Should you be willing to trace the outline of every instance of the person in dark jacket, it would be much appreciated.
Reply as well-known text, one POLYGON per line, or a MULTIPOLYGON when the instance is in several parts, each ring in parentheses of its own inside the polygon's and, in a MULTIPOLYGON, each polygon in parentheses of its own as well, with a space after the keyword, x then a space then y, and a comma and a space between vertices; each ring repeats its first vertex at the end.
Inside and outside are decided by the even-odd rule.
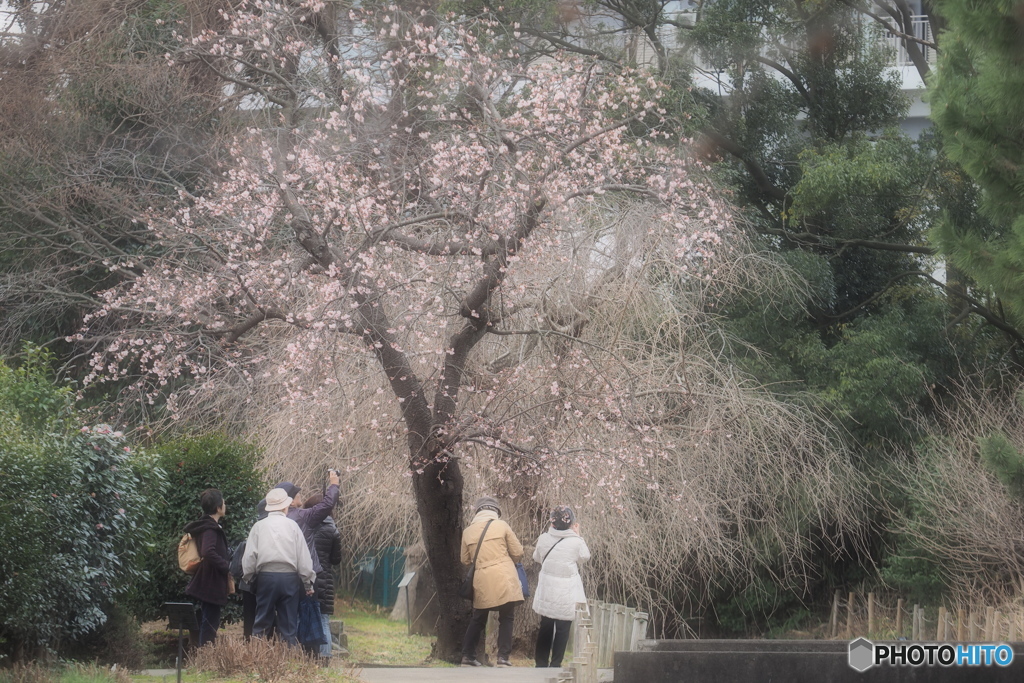
MULTIPOLYGON (((324 631, 328 636, 328 642, 320 646, 318 653, 324 664, 328 664, 332 654, 330 634, 330 616, 334 614, 335 592, 334 575, 332 567, 341 563, 341 538, 335 522, 331 516, 327 516, 312 532, 313 547, 318 557, 322 570, 317 573, 315 584, 315 596, 319 602, 324 631)), ((304 509, 314 508, 322 502, 322 494, 317 493, 308 497, 303 504, 304 509)))
POLYGON ((219 522, 226 513, 226 504, 220 491, 216 489, 208 489, 199 496, 203 514, 201 518, 186 525, 184 531, 195 539, 201 560, 198 568, 184 592, 199 601, 201 615, 199 635, 199 646, 215 642, 220 623, 222 608, 227 602, 229 592, 228 579, 230 555, 225 533, 219 522))
POLYGON ((313 568, 318 574, 322 569, 317 554, 314 549, 312 538, 314 529, 330 514, 338 500, 340 479, 337 471, 330 470, 327 489, 322 499, 318 504, 308 507, 303 507, 300 487, 289 481, 280 482, 274 488, 284 490, 292 500, 291 508, 287 511, 287 516, 298 524, 306 540, 314 564, 313 568))
MULTIPOLYGON (((249 640, 252 635, 256 612, 256 588, 244 581, 242 566, 242 560, 246 547, 246 543, 244 539, 235 549, 230 562, 230 570, 235 582, 242 601, 243 631, 243 640, 249 640)), ((267 515, 265 500, 261 500, 257 506, 257 521, 264 519, 267 515)))

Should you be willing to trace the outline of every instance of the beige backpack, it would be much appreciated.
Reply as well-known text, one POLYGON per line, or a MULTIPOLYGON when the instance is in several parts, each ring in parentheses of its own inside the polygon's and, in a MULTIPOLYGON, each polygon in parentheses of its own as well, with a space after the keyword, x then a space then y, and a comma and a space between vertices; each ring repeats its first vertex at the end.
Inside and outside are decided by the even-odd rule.
POLYGON ((202 559, 199 554, 196 541, 190 533, 185 533, 179 542, 177 548, 178 560, 179 568, 187 574, 194 575, 198 569, 202 559))

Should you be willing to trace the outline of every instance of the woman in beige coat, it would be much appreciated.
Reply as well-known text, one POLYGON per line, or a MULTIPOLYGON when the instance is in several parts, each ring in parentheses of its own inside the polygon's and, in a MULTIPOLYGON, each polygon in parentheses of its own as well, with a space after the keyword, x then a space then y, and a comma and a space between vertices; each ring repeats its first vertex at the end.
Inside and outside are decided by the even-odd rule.
POLYGON ((500 519, 501 512, 497 500, 491 497, 482 497, 475 504, 476 513, 471 523, 463 532, 461 548, 461 560, 464 565, 472 565, 480 544, 474 577, 473 613, 464 639, 462 666, 482 666, 476 656, 476 650, 490 611, 497 610, 499 614, 498 651, 497 667, 511 667, 509 659, 511 653, 515 607, 524 601, 522 589, 515 563, 521 560, 524 551, 520 542, 507 523, 500 519))

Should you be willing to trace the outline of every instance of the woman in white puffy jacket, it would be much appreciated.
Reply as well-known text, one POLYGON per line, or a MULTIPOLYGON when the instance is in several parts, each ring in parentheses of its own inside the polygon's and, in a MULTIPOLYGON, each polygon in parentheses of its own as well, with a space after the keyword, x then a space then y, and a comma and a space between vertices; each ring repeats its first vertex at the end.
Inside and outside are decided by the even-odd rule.
POLYGON ((551 527, 538 538, 533 559, 541 565, 538 582, 533 601, 533 609, 542 617, 535 650, 536 667, 561 667, 577 602, 585 602, 586 598, 578 565, 590 558, 590 551, 585 541, 579 534, 579 526, 571 509, 567 506, 557 506, 552 512, 550 520, 551 527))

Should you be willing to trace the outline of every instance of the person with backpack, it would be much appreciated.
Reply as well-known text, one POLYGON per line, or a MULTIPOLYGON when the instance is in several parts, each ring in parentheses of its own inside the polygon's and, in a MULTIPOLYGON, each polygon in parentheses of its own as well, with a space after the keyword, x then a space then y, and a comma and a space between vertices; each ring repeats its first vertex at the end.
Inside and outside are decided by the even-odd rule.
POLYGON ((496 666, 510 668, 515 608, 524 602, 523 589, 515 563, 520 560, 524 552, 522 545, 508 524, 500 519, 501 512, 497 499, 487 496, 476 500, 474 520, 463 531, 461 547, 461 563, 473 567, 473 612, 464 638, 461 665, 465 667, 481 666, 476 654, 480 637, 484 632, 489 612, 495 609, 499 614, 498 653, 496 666))
POLYGON ((220 491, 216 489, 206 489, 200 496, 201 507, 204 514, 197 520, 186 525, 184 532, 194 538, 200 560, 185 591, 186 595, 195 598, 200 604, 199 646, 215 642, 220 623, 222 608, 227 602, 230 591, 229 565, 230 557, 226 536, 219 522, 226 515, 226 504, 220 491))
POLYGON ((561 667, 577 603, 587 601, 578 565, 590 559, 590 551, 585 541, 579 534, 579 525, 571 508, 563 504, 554 508, 550 516, 550 528, 537 539, 533 559, 541 565, 532 607, 541 618, 535 649, 535 662, 537 667, 561 667))

